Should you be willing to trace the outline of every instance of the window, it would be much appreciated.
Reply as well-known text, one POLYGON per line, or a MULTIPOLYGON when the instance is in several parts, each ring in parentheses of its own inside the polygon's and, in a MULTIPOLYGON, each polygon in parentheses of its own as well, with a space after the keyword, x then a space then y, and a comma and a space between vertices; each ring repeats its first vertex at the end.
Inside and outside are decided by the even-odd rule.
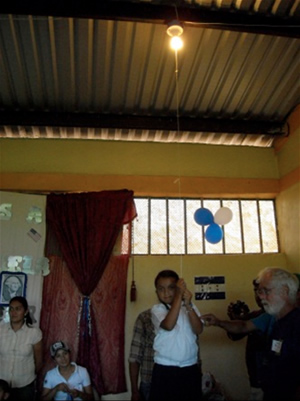
POLYGON ((275 214, 275 205, 274 200, 227 200, 207 199, 203 200, 191 199, 159 198, 134 198, 138 215, 133 224, 133 239, 132 252, 136 255, 171 255, 194 254, 224 254, 275 253, 279 251, 277 229, 275 214), (204 232, 207 227, 197 224, 194 219, 194 213, 200 207, 208 208, 214 215, 220 207, 229 207, 233 214, 232 220, 222 227, 224 235, 222 241, 216 244, 212 244, 205 240, 204 232))

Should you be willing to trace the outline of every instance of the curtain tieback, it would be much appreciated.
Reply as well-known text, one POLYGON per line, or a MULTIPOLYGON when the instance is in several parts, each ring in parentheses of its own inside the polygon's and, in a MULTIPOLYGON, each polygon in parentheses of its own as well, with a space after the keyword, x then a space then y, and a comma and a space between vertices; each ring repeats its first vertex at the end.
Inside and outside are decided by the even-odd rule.
POLYGON ((80 303, 80 305, 78 313, 77 325, 78 331, 78 335, 80 335, 80 326, 81 316, 83 320, 83 321, 87 323, 89 336, 91 336, 92 329, 91 312, 90 314, 91 308, 90 310, 91 301, 89 296, 81 296, 80 303))

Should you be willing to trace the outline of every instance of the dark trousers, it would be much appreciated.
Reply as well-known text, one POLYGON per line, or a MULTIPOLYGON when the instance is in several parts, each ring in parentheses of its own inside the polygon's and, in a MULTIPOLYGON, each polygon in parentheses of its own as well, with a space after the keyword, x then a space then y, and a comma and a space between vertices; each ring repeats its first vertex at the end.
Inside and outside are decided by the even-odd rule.
POLYGON ((150 394, 150 401, 180 401, 184 400, 193 401, 198 401, 202 399, 202 390, 201 371, 199 365, 196 364, 191 366, 186 367, 162 366, 164 365, 155 364, 153 370, 152 380, 150 394))
POLYGON ((146 383, 141 381, 140 384, 139 388, 139 392, 141 397, 141 401, 149 401, 150 391, 151 387, 151 383, 146 383))
POLYGON ((15 401, 34 401, 36 393, 35 392, 35 382, 32 382, 32 383, 24 387, 18 388, 13 388, 12 387, 10 396, 8 400, 15 401))

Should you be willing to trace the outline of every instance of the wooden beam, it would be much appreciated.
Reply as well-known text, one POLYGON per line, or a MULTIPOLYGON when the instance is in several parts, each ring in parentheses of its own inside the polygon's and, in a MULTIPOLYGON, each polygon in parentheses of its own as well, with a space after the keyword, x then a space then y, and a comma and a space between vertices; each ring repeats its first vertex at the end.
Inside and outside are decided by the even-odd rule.
MULTIPOLYGON (((156 130, 177 131, 177 120, 176 116, 161 117, 128 115, 93 113, 78 113, 56 112, 26 112, 22 111, 14 112, 5 111, 0 113, 0 126, 18 126, 79 127, 117 129, 156 130)), ((285 127, 283 123, 257 120, 246 120, 199 118, 180 116, 180 131, 195 132, 202 132, 250 134, 278 136, 285 136, 285 127)))
POLYGON ((204 28, 227 30, 277 36, 300 37, 300 31, 299 18, 293 17, 285 18, 272 15, 251 14, 235 9, 226 10, 222 9, 217 10, 212 8, 184 3, 179 4, 175 10, 174 4, 170 5, 126 0, 113 1, 103 0, 99 1, 91 0, 74 0, 68 4, 68 2, 55 0, 31 0, 29 1, 19 0, 2 1, 0 13, 67 17, 130 21, 164 24, 171 20, 179 18, 181 22, 204 28))

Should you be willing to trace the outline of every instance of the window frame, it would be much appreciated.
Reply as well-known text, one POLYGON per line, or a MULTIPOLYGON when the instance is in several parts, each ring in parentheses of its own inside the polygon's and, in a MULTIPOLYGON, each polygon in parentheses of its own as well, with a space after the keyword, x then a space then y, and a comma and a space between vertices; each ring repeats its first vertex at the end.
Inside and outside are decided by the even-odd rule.
POLYGON ((182 256, 217 255, 252 255, 275 254, 280 253, 280 241, 277 218, 276 203, 276 199, 264 198, 203 198, 181 197, 167 197, 139 196, 135 196, 134 200, 142 199, 147 201, 147 211, 148 217, 147 230, 148 232, 147 253, 136 253, 135 250, 136 246, 134 241, 135 231, 135 220, 133 221, 132 228, 132 256, 182 256), (241 252, 226 252, 226 225, 221 227, 225 228, 223 237, 221 241, 222 252, 207 252, 208 245, 204 235, 206 226, 201 226, 202 238, 202 251, 197 253, 188 253, 188 236, 187 201, 199 201, 199 207, 205 207, 204 203, 208 201, 220 201, 220 208, 228 201, 233 201, 238 202, 239 220, 241 240, 241 252), (151 253, 151 240, 153 237, 153 232, 151 232, 151 200, 165 200, 166 204, 166 253, 151 253), (183 247, 184 249, 184 253, 170 253, 170 233, 168 219, 169 221, 169 202, 174 200, 178 200, 183 202, 183 221, 184 233, 183 237, 184 241, 183 247), (245 230, 242 212, 243 214, 242 203, 245 201, 252 201, 256 202, 256 209, 258 225, 258 232, 259 252, 246 252, 245 245, 245 230), (260 202, 264 201, 272 202, 273 206, 275 237, 277 247, 277 251, 264 251, 264 241, 262 229, 262 222, 260 210, 260 202))

